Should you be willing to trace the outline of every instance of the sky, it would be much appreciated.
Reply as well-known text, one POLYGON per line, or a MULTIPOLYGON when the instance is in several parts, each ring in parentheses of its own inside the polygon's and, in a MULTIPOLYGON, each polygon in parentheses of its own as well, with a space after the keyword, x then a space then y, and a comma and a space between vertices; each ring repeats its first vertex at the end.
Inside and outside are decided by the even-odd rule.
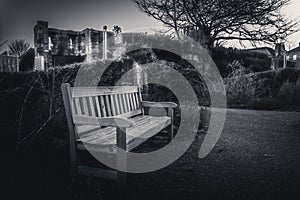
MULTIPOLYGON (((37 20, 43 20, 48 21, 50 27, 75 30, 82 30, 86 28, 102 29, 103 25, 108 25, 109 29, 112 29, 113 25, 120 25, 125 32, 138 31, 147 31, 152 30, 148 27, 154 27, 159 28, 163 27, 163 24, 141 12, 134 6, 130 0, 0 0, 0 44, 5 41, 19 38, 23 38, 30 42, 33 47, 33 28, 37 20)), ((289 17, 300 17, 300 0, 292 0, 291 4, 283 9, 281 12, 289 17)), ((288 38, 292 41, 287 48, 290 49, 299 45, 300 39, 300 32, 288 38)), ((236 46, 237 44, 233 42, 229 45, 236 46)))

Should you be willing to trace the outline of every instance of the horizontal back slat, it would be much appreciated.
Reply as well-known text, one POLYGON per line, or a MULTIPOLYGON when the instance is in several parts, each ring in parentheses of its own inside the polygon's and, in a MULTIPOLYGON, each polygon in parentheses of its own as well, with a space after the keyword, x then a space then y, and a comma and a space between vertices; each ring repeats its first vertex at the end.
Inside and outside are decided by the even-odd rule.
POLYGON ((138 88, 135 86, 108 86, 106 87, 102 86, 100 87, 73 87, 72 90, 72 97, 84 97, 97 96, 111 94, 117 94, 130 93, 134 93, 138 92, 138 88))
POLYGON ((71 88, 71 92, 73 104, 72 113, 76 115, 82 115, 101 118, 117 116, 127 117, 132 117, 141 114, 142 112, 140 104, 140 94, 137 86, 117 86, 115 87, 111 86, 109 87, 75 87, 71 88))

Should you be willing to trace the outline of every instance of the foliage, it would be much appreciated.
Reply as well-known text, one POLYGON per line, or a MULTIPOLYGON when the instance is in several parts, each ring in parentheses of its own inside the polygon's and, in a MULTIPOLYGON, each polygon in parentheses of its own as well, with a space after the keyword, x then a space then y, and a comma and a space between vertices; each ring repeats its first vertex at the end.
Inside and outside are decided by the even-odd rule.
MULTIPOLYGON (((183 61, 178 64, 178 63, 162 61, 156 61, 158 62, 149 63, 143 67, 148 68, 147 73, 149 73, 148 76, 151 76, 150 73, 153 73, 152 77, 156 77, 157 81, 162 80, 166 81, 170 86, 179 85, 184 86, 186 82, 179 82, 182 81, 187 81, 194 91, 198 99, 199 105, 206 105, 206 106, 210 105, 210 97, 208 92, 207 87, 202 77, 199 73, 193 66, 188 63, 183 61), (173 78, 175 77, 170 77, 168 71, 159 71, 159 75, 157 72, 158 69, 160 69, 160 66, 167 66, 171 69, 173 69, 180 73, 185 79, 179 80, 173 78)), ((149 100, 154 101, 167 101, 178 102, 178 100, 170 90, 166 87, 154 84, 150 84, 148 94, 149 92, 149 100)), ((187 101, 189 97, 186 97, 187 101)), ((188 102, 187 103, 188 106, 188 102)))
POLYGON ((111 63, 108 61, 99 61, 89 64, 85 63, 79 64, 75 64, 60 68, 49 69, 48 71, 20 72, 21 73, 0 73, 0 98, 1 108, 0 121, 4 132, 6 131, 15 136, 16 134, 17 148, 27 148, 32 146, 36 140, 45 145, 51 144, 51 142, 61 141, 62 146, 67 140, 67 130, 60 87, 62 83, 69 83, 73 84, 79 70, 87 76, 84 82, 87 86, 97 82, 101 85, 106 84, 114 84, 121 75, 120 74, 125 73, 128 68, 132 66, 132 61, 128 60, 124 60, 111 63), (98 81, 98 76, 89 72, 93 71, 99 74, 99 69, 107 64, 110 64, 109 70, 104 71, 102 79, 98 81), (43 137, 38 136, 43 135, 43 137))
POLYGON ((122 28, 120 26, 116 25, 114 25, 112 31, 117 35, 121 33, 122 32, 122 28))
MULTIPOLYGON (((123 39, 127 46, 126 52, 130 52, 131 50, 136 50, 131 54, 139 55, 141 51, 148 51, 147 55, 142 53, 143 58, 138 58, 138 56, 135 56, 135 60, 155 60, 155 56, 157 60, 167 60, 165 61, 180 63, 183 59, 178 55, 173 54, 173 53, 158 49, 150 49, 154 46, 163 48, 168 47, 168 49, 176 49, 180 48, 183 49, 185 54, 193 53, 191 48, 186 48, 186 45, 191 46, 182 41, 175 40, 167 36, 161 36, 157 37, 152 35, 148 35, 144 33, 123 33, 123 39), (134 49, 141 49, 141 45, 145 49, 138 50, 134 49)), ((252 52, 240 50, 232 48, 216 47, 211 50, 211 56, 218 68, 222 76, 224 77, 228 76, 231 72, 230 66, 228 69, 228 65, 230 65, 234 62, 238 62, 249 72, 259 72, 266 71, 271 69, 271 59, 266 55, 262 53, 252 52)))

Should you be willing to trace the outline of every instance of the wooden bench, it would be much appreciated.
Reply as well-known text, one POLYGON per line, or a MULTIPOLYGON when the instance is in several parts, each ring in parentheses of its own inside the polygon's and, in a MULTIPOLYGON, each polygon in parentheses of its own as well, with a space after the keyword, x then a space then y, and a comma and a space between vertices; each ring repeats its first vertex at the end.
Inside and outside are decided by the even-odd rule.
POLYGON ((81 165, 78 161, 78 152, 86 150, 86 146, 94 151, 98 151, 116 154, 116 146, 126 151, 130 151, 161 131, 168 127, 168 136, 171 141, 173 137, 173 117, 174 109, 177 105, 171 102, 150 102, 142 101, 141 93, 138 87, 132 86, 93 87, 70 87, 70 84, 66 83, 61 86, 69 132, 70 144, 71 175, 75 178, 77 174, 90 175, 111 179, 116 179, 120 182, 124 182, 124 173, 110 170, 105 170, 81 165), (166 108, 168 112, 168 116, 157 117, 146 115, 144 109, 150 107, 161 107, 166 108))

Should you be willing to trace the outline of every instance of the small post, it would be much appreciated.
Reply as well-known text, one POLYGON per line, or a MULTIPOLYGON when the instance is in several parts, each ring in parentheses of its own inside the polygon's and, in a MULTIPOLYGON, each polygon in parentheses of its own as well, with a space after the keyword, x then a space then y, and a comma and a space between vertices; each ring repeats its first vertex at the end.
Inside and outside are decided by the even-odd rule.
POLYGON ((91 34, 91 30, 89 29, 87 29, 85 33, 86 50, 86 60, 88 63, 91 62, 92 58, 92 47, 91 34))
POLYGON ((19 72, 19 56, 17 54, 16 59, 16 72, 19 72))
POLYGON ((107 27, 105 24, 103 27, 103 58, 104 60, 107 59, 107 27))

